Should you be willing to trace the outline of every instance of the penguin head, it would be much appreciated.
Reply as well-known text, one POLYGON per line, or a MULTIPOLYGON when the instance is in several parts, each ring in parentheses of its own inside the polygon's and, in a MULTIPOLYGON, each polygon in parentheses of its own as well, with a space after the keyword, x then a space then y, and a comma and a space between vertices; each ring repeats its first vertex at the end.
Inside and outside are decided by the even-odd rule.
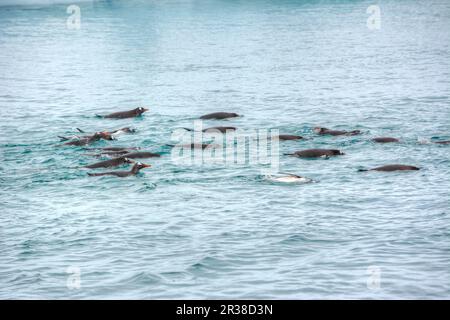
POLYGON ((103 138, 103 136, 102 132, 95 132, 93 136, 91 137, 94 139, 98 140, 102 138, 103 138))
POLYGON ((98 134, 98 137, 103 139, 106 140, 115 140, 115 139, 112 135, 111 133, 107 132, 103 131, 105 132, 99 132, 95 134, 98 134))
POLYGON ((128 133, 135 133, 136 131, 137 130, 129 127, 124 127, 126 128, 121 128, 120 131, 128 133))
POLYGON ((341 151, 336 149, 332 149, 334 150, 331 150, 334 156, 335 155, 344 155, 346 154, 341 151))
POLYGON ((127 163, 130 164, 135 162, 133 160, 128 158, 124 158, 124 163, 127 163))
POLYGON ((147 111, 149 111, 149 109, 143 107, 139 107, 135 109, 136 114, 140 115, 141 114, 147 111))
POLYGON ((328 130, 327 128, 321 127, 317 127, 313 128, 313 131, 318 134, 320 134, 328 130))
POLYGON ((136 162, 133 167, 132 170, 133 172, 137 172, 141 169, 151 167, 151 165, 140 163, 142 162, 136 162))
POLYGON ((151 167, 151 165, 142 163, 140 162, 137 163, 138 167, 142 169, 142 168, 146 168, 151 167))

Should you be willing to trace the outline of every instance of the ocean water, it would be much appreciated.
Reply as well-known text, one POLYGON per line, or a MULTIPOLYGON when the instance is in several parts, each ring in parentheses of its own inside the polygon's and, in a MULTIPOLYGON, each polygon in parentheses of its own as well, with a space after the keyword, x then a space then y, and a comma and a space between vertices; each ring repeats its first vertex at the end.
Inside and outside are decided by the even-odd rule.
POLYGON ((7 299, 127 299, 196 298, 377 299, 450 298, 450 146, 419 142, 450 138, 450 3, 446 0, 418 1, 379 0, 381 28, 373 30, 367 26, 367 9, 373 1, 271 1, 267 0, 247 1, 109 1, 80 2, 80 29, 67 28, 67 2, 47 1, 3 1, 0 10, 0 298, 7 299), (238 112, 244 117, 222 121, 205 121, 205 126, 230 125, 245 129, 278 129, 281 133, 305 135, 310 140, 281 142, 280 170, 312 178, 316 183, 291 185, 270 183, 261 176, 261 165, 195 166, 174 164, 168 144, 175 128, 192 127, 195 118, 214 111, 238 112), (79 147, 59 147, 57 135, 73 135, 78 127, 90 132, 127 126, 137 128, 137 134, 119 136, 118 141, 100 142, 94 146, 141 146, 145 151, 161 152, 162 158, 142 160, 153 165, 136 176, 125 179, 87 176, 87 170, 78 167, 95 161, 79 147), (347 155, 330 159, 302 160, 281 154, 314 147, 339 148, 347 155), (141 118, 121 120, 100 119, 94 115, 129 109, 145 105, 151 109, 141 118), (311 128, 318 126, 363 130, 363 135, 348 137, 316 137, 311 128), (421 166, 421 171, 392 173, 356 172, 360 169, 394 163, 421 166), (400 144, 373 144, 370 139, 377 136, 392 136, 402 139, 400 144))

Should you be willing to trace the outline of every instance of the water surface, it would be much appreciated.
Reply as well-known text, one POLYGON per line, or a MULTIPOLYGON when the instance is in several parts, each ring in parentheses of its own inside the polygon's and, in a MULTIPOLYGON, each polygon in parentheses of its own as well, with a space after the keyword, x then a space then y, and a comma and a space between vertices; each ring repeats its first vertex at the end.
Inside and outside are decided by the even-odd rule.
POLYGON ((81 3, 81 29, 66 29, 67 5, 0 6, 0 204, 0 298, 99 298, 282 298, 293 299, 316 298, 450 298, 450 277, 449 146, 417 143, 422 139, 450 139, 450 3, 445 0, 422 1, 377 1, 381 9, 381 30, 369 30, 366 24, 368 1, 101 1, 81 3), (317 183, 301 185, 271 184, 260 179, 260 166, 200 167, 174 165, 168 147, 172 130, 191 126, 194 118, 216 110, 236 112, 245 116, 224 122, 208 121, 204 125, 231 125, 244 129, 272 128, 284 133, 304 135, 315 139, 281 144, 282 153, 314 147, 341 148, 347 155, 327 160, 304 160, 280 156, 281 169, 313 178, 317 183), (79 148, 57 147, 57 135, 73 134, 77 126, 89 132, 132 125, 139 133, 119 137, 119 141, 97 145, 135 145, 164 155, 159 159, 145 160, 154 166, 133 179, 93 178, 76 167, 93 162, 79 148), (152 109, 141 119, 110 121, 96 118, 94 114, 134 108, 143 105, 152 109), (403 173, 357 173, 358 169, 393 163, 421 166, 422 171, 403 173), (360 137, 315 137, 310 128, 319 125, 335 128, 364 130, 360 137), (80 268, 81 289, 69 289, 67 268, 80 268), (400 137, 402 144, 372 144, 369 139, 376 136, 400 137), (369 270, 379 270, 380 285, 366 285, 371 281, 369 270))

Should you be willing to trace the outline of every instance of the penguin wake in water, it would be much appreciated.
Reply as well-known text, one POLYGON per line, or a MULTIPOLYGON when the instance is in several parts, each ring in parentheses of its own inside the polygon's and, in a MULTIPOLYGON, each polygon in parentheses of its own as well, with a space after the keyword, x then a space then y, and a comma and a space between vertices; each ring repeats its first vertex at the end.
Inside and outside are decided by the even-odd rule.
POLYGON ((133 168, 129 171, 115 171, 99 173, 88 173, 89 176, 102 176, 109 175, 119 177, 127 177, 136 175, 141 169, 151 167, 151 165, 145 164, 138 162, 132 167, 133 168))

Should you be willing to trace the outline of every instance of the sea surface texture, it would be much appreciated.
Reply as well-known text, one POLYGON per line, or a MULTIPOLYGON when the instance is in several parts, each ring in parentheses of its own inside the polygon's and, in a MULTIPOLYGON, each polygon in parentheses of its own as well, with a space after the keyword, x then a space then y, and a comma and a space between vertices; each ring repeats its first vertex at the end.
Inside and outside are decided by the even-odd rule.
POLYGON ((450 2, 446 0, 314 1, 219 1, 79 1, 79 30, 68 1, 0 1, 0 299, 87 299, 262 298, 427 299, 450 298, 450 146, 432 143, 450 138, 450 2), (280 170, 314 179, 314 183, 294 184, 269 182, 262 172, 266 165, 194 165, 175 163, 171 156, 172 131, 184 127, 192 128, 198 116, 217 111, 237 112, 242 118, 204 121, 204 126, 236 126, 238 130, 277 129, 282 133, 304 135, 308 140, 280 142, 280 170), (58 135, 75 135, 77 126, 89 133, 129 126, 138 130, 135 134, 119 135, 117 141, 101 141, 91 146, 140 146, 142 150, 161 153, 162 157, 141 160, 153 166, 130 178, 90 177, 81 166, 98 161, 80 147, 60 146, 58 135), (340 148, 346 155, 326 159, 304 160, 282 154, 309 148, 340 148), (120 120, 101 119, 95 115, 141 107, 150 108, 143 117, 120 120), (405 164, 421 167, 420 171, 382 173, 357 171, 387 164, 405 164), (312 130, 315 126, 362 131, 362 135, 338 137, 317 136, 312 130), (377 144, 370 140, 380 135, 399 138, 401 143, 377 144))

